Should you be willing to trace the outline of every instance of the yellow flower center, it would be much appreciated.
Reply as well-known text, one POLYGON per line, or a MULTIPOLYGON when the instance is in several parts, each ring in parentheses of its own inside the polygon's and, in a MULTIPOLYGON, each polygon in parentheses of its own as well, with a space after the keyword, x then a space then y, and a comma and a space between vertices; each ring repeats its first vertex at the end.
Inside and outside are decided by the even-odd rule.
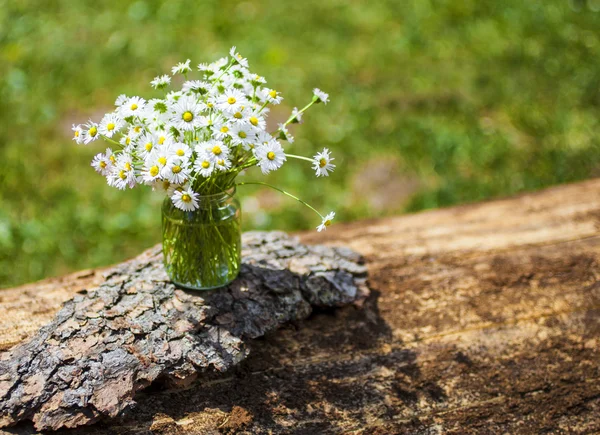
POLYGON ((158 163, 164 166, 165 164, 166 166, 167 161, 168 160, 164 157, 159 157, 158 159, 158 163))
POLYGON ((210 108, 214 107, 213 106, 213 103, 209 103, 211 102, 207 103, 207 107, 210 108))
POLYGON ((170 187, 171 183, 167 180, 163 180, 162 185, 164 189, 165 190, 166 190, 170 187))
POLYGON ((90 136, 95 137, 97 133, 97 128, 94 126, 92 126, 89 130, 88 132, 90 136))
POLYGON ((119 177, 123 180, 125 180, 127 177, 126 173, 124 172, 126 171, 121 170, 119 173, 119 177))
POLYGON ((236 103, 236 99, 233 97, 229 97, 227 100, 228 104, 232 105, 236 103))
POLYGON ((74 133, 74 137, 79 137, 80 134, 79 131, 75 131, 74 133))
POLYGON ((126 162, 124 166, 126 171, 131 171, 132 168, 130 163, 128 162, 126 162))
POLYGON ((182 168, 180 166, 176 165, 175 164, 172 168, 172 172, 176 174, 181 172, 182 168))
POLYGON ((107 130, 110 131, 114 130, 115 126, 115 124, 113 123, 108 123, 107 126, 107 130))
POLYGON ((138 105, 134 103, 132 105, 131 103, 130 109, 132 110, 136 110, 138 107, 138 105))
POLYGON ((201 165, 203 167, 201 168, 208 169, 210 167, 210 163, 207 161, 203 161, 201 165))
POLYGON ((160 136, 159 141, 158 139, 158 144, 160 144, 160 145, 164 144, 165 140, 166 140, 165 136, 160 136))
POLYGON ((218 164, 221 166, 223 166, 225 163, 223 159, 221 159, 217 161, 217 165, 218 164))
POLYGON ((215 145, 212 149, 213 154, 218 155, 220 155, 222 152, 221 148, 217 145, 215 145))
POLYGON ((177 155, 180 156, 180 157, 185 155, 185 151, 182 149, 178 149, 176 152, 177 155))
POLYGON ((271 151, 269 153, 268 151, 267 158, 270 160, 274 160, 275 158, 275 153, 271 151))
POLYGON ((257 126, 258 124, 258 119, 255 117, 250 117, 250 119, 249 120, 252 125, 257 126))
POLYGON ((187 202, 185 203, 191 202, 192 199, 190 195, 186 194, 183 194, 181 198, 183 202, 187 202))
POLYGON ((105 169, 107 165, 105 161, 100 161, 99 166, 104 169, 104 167, 105 169))
POLYGON ((248 136, 247 135, 244 131, 240 131, 238 134, 239 137, 243 139, 244 139, 248 136))
POLYGON ((116 161, 115 157, 113 156, 115 155, 111 155, 109 158, 112 163, 114 164, 116 161))
POLYGON ((157 176, 159 172, 159 170, 158 166, 154 165, 156 166, 152 166, 149 171, 149 174, 153 177, 157 176))
POLYGON ((272 98, 276 98, 277 96, 277 92, 275 90, 271 90, 269 93, 269 94, 272 98))
POLYGON ((227 126, 224 126, 219 130, 223 133, 227 133, 229 130, 227 126))
POLYGON ((145 145, 146 152, 147 150, 148 152, 152 150, 153 146, 153 144, 149 142, 145 145))
POLYGON ((141 126, 136 126, 135 128, 134 126, 134 130, 137 134, 138 133, 141 131, 141 126))
POLYGON ((131 138, 127 137, 126 140, 126 145, 129 145, 131 141, 131 138))
POLYGON ((242 114, 240 112, 236 112, 234 115, 234 116, 236 119, 240 119, 242 118, 242 114))
POLYGON ((185 122, 189 122, 193 120, 194 117, 192 113, 188 111, 186 111, 183 115, 183 119, 185 122))
POLYGON ((319 166, 322 168, 326 166, 327 164, 327 162, 325 158, 321 158, 319 162, 319 166))
POLYGON ((326 220, 324 223, 324 224, 326 227, 331 225, 331 220, 326 220))

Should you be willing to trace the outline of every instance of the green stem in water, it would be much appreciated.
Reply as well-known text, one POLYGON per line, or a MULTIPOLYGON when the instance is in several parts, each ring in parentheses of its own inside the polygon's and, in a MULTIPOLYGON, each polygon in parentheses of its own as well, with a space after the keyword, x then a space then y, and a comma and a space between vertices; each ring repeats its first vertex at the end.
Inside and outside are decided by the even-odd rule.
POLYGON ((236 183, 236 186, 251 185, 260 185, 269 187, 299 202, 307 207, 317 214, 321 219, 325 219, 323 215, 311 205, 292 194, 288 192, 278 188, 270 184, 263 182, 243 182, 239 183, 236 183))

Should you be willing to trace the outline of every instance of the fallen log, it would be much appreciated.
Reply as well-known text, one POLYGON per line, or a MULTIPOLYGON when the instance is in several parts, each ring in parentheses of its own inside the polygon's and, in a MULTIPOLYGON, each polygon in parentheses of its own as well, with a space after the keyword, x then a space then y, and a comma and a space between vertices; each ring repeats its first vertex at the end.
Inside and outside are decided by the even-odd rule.
POLYGON ((104 273, 104 281, 98 287, 83 291, 65 304, 52 321, 25 343, 15 348, 0 361, 0 427, 30 419, 38 430, 68 428, 92 423, 102 418, 116 417, 135 404, 135 394, 155 382, 171 387, 187 387, 202 373, 208 371, 226 372, 248 356, 247 341, 258 338, 288 322, 306 318, 314 307, 337 307, 358 301, 366 296, 366 269, 358 255, 346 248, 301 245, 297 240, 278 232, 266 233, 255 232, 244 234, 243 265, 238 279, 224 289, 206 292, 183 291, 170 283, 163 268, 160 245, 104 273))
MULTIPOLYGON (((600 434, 600 180, 591 180, 504 199, 407 215, 333 225, 324 233, 301 233, 301 242, 347 247, 365 256, 371 293, 360 310, 350 306, 334 310, 316 309, 308 320, 288 324, 262 338, 245 342, 252 352, 243 362, 223 374, 207 372, 186 389, 149 388, 136 394, 137 406, 116 419, 60 432, 67 435, 216 434, 226 433, 275 434, 370 434, 504 433, 519 434, 561 433, 600 434)), ((0 291, 0 351, 27 341, 56 315, 62 303, 82 289, 101 284, 103 271, 91 270, 0 291)), ((36 432, 31 425, 19 424, 6 433, 28 435, 36 432)))

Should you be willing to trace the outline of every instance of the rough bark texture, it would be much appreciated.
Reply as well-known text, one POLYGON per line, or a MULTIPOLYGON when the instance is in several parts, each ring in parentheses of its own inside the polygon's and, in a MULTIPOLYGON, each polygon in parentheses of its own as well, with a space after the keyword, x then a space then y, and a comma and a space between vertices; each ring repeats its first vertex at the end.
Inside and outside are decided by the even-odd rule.
POLYGON ((244 239, 244 261, 239 278, 226 288, 209 292, 188 292, 175 288, 168 280, 163 268, 160 247, 156 247, 136 258, 106 272, 104 282, 92 290, 83 292, 64 304, 52 322, 45 326, 28 342, 15 348, 0 360, 0 427, 31 419, 37 429, 55 429, 92 423, 103 417, 116 417, 133 405, 135 393, 156 381, 171 387, 186 387, 201 373, 207 371, 225 372, 248 356, 247 341, 262 336, 287 322, 303 319, 311 313, 313 307, 337 307, 358 301, 366 296, 366 267, 362 265, 360 256, 346 248, 330 248, 322 246, 306 246, 282 233, 246 233, 244 239))
MULTIPOLYGON (((261 434, 473 434, 600 433, 600 180, 592 180, 515 198, 330 227, 326 233, 301 235, 301 242, 346 246, 366 256, 371 294, 361 309, 315 310, 309 321, 281 327, 277 332, 249 342, 252 352, 244 362, 224 374, 202 375, 200 381, 184 390, 153 388, 138 393, 137 406, 120 419, 76 429, 77 435, 192 434, 244 433, 261 434)), ((0 345, 5 349, 31 336, 34 329, 48 322, 63 302, 79 289, 102 278, 95 270, 0 292, 0 345)), ((20 434, 36 433, 32 426, 20 425, 10 430, 20 434)))

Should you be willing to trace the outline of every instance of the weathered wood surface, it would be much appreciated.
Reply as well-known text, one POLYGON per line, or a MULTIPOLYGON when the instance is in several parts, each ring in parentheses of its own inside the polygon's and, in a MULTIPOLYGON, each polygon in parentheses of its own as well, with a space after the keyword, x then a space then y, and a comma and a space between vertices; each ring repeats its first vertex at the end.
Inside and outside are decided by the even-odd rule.
MULTIPOLYGON (((118 422, 91 426, 77 432, 82 434, 269 433, 353 433, 376 434, 411 433, 600 433, 600 179, 509 199, 397 217, 332 226, 325 234, 303 234, 302 242, 347 246, 365 256, 369 270, 369 286, 373 292, 361 309, 352 307, 314 313, 310 320, 280 330, 252 343, 250 357, 233 373, 210 377, 184 391, 159 390, 145 393, 138 401, 138 407, 118 422)), ((96 278, 90 271, 89 276, 48 282, 44 296, 29 286, 1 292, 0 313, 3 326, 0 336, 6 348, 24 339, 56 313, 59 303, 96 278)), ((28 433, 28 427, 19 427, 16 433, 28 433)))
POLYGON ((71 428, 96 422, 102 418, 118 416, 133 406, 136 393, 155 382, 174 387, 187 387, 203 372, 226 372, 248 356, 247 342, 276 329, 287 322, 302 320, 312 312, 312 307, 333 308, 364 300, 368 293, 366 286, 366 269, 360 256, 348 249, 305 245, 281 232, 254 232, 245 234, 243 240, 243 261, 239 277, 227 287, 209 292, 185 292, 170 283, 163 267, 160 245, 129 261, 108 270, 102 283, 67 302, 53 320, 28 341, 6 353, 0 361, 0 428, 27 420, 32 421, 37 429, 71 428))

